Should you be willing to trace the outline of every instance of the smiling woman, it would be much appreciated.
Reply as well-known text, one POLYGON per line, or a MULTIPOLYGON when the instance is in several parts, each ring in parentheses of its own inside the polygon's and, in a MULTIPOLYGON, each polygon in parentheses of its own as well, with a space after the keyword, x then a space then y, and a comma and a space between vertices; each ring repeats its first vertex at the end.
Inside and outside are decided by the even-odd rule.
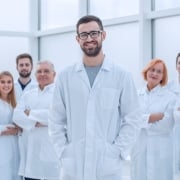
POLYGON ((148 81, 147 82, 147 87, 149 91, 158 85, 163 86, 167 84, 168 78, 167 72, 167 68, 163 60, 159 59, 153 59, 153 60, 149 62, 149 63, 144 69, 142 73, 143 73, 144 80, 148 81))
POLYGON ((166 180, 173 180, 173 142, 172 135, 174 123, 173 113, 173 109, 175 102, 175 98, 174 94, 170 92, 164 87, 167 82, 167 69, 165 64, 163 60, 159 59, 152 59, 143 70, 142 74, 144 79, 146 82, 146 86, 139 90, 139 98, 142 111, 141 122, 141 131, 139 135, 136 143, 132 152, 132 169, 131 175, 133 180, 145 180, 150 179, 157 180, 161 179, 166 180))
POLYGON ((11 74, 9 72, 5 71, 0 73, 0 125, 0 134, 1 132, 0 141, 0 170, 1 178, 5 180, 20 180, 20 176, 18 176, 19 160, 18 139, 17 140, 18 127, 12 122, 12 118, 13 110, 16 105, 15 95, 14 90, 13 78, 11 74))

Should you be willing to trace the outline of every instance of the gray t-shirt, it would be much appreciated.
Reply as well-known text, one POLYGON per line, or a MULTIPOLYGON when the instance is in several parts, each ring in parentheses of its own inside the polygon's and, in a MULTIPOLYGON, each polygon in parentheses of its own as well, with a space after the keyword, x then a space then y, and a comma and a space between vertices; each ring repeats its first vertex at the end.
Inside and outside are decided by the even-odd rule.
POLYGON ((88 76, 91 87, 92 87, 92 86, 97 75, 100 69, 102 64, 101 65, 95 66, 94 67, 86 66, 84 65, 85 68, 88 76))

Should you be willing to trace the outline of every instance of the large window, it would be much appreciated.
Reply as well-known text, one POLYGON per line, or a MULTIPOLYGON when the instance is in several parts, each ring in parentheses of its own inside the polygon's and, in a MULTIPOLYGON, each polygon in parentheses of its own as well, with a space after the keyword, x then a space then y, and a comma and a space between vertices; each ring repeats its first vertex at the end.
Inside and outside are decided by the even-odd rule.
POLYGON ((155 20, 154 25, 154 56, 157 57, 164 59, 167 64, 169 75, 169 79, 174 79, 176 76, 175 63, 175 59, 178 52, 180 52, 180 38, 179 34, 180 24, 180 17, 171 17, 167 18, 164 18, 155 20))
POLYGON ((11 72, 15 77, 17 76, 16 65, 16 60, 15 60, 17 55, 21 53, 28 52, 29 52, 29 42, 28 38, 10 37, 3 36, 1 37, 0 35, 0 50, 1 48, 0 55, 1 63, 0 67, 0 71, 5 70, 7 70, 11 72))
POLYGON ((42 59, 50 59, 61 69, 75 61, 80 60, 81 56, 81 50, 76 41, 75 25, 79 17, 88 14, 92 14, 100 17, 103 21, 107 33, 107 37, 103 44, 104 52, 114 61, 125 66, 127 70, 131 71, 138 87, 139 85, 138 77, 143 67, 151 58, 156 57, 164 58, 168 64, 170 79, 174 77, 174 71, 170 70, 174 68, 174 59, 178 51, 180 51, 179 46, 180 12, 180 0, 98 0, 12 0, 1 1, 0 12, 0 46, 2 50, 0 56, 5 62, 1 61, 1 69, 11 69, 15 72, 14 60, 17 54, 27 51, 31 53, 35 60, 42 59))
POLYGON ((154 0, 155 10, 159 10, 170 9, 180 7, 180 0, 154 0))
POLYGON ((103 19, 115 18, 120 17, 137 14, 139 13, 139 0, 91 0, 90 3, 90 14, 94 14, 101 17, 103 19))
POLYGON ((74 25, 79 15, 79 0, 42 0, 41 3, 41 29, 44 30, 54 28, 67 26, 74 25))
POLYGON ((30 8, 29 10, 30 4, 30 0, 4 0, 6 1, 1 1, 0 8, 0 30, 4 30, 19 31, 29 31, 30 29, 30 8))

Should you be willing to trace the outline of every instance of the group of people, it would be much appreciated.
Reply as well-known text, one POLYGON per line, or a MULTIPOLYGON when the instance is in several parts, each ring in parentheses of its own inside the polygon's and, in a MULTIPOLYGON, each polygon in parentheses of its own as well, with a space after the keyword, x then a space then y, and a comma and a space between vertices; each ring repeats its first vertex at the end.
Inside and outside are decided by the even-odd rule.
POLYGON ((1 116, 0 125, 0 142, 1 146, 0 151, 0 175, 3 180, 31 180, 35 179, 44 180, 59 180, 59 162, 49 137, 48 132, 48 121, 49 103, 51 100, 53 94, 55 73, 54 66, 50 61, 40 61, 36 64, 35 73, 36 81, 31 78, 31 74, 33 67, 33 61, 31 55, 26 53, 24 53, 17 56, 16 61, 16 65, 19 76, 18 80, 14 82, 12 74, 7 71, 0 72, 0 118, 1 116))
MULTIPOLYGON (((31 78, 33 63, 32 57, 28 54, 21 54, 17 56, 16 61, 17 68, 19 75, 17 82, 14 82, 13 77, 10 72, 4 71, 0 73, 0 168, 0 175, 3 180, 45 180, 122 180, 122 171, 123 161, 131 157, 131 180, 173 180, 174 169, 180 170, 180 99, 178 102, 178 96, 180 91, 179 78, 176 82, 168 83, 168 73, 166 65, 164 61, 158 58, 151 60, 143 70, 142 75, 146 83, 143 88, 137 91, 131 74, 118 65, 113 63, 113 60, 105 56, 102 46, 103 42, 106 38, 106 34, 102 22, 98 17, 91 15, 87 15, 80 18, 76 25, 76 39, 83 53, 81 61, 73 65, 66 68, 59 73, 55 83, 54 80, 56 74, 53 64, 49 61, 40 61, 36 64, 35 71, 36 81, 31 78)), ((180 75, 180 53, 175 63, 180 75)))

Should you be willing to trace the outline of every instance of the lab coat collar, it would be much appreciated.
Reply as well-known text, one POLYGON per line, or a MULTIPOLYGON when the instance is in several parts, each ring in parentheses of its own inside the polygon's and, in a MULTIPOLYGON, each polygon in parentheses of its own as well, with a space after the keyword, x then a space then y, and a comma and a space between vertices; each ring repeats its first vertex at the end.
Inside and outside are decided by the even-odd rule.
MULTIPOLYGON (((110 61, 105 57, 104 58, 103 63, 101 67, 101 70, 110 71, 112 68, 112 62, 110 61)), ((85 70, 84 65, 82 60, 81 62, 77 63, 75 67, 75 71, 77 72, 84 71, 85 70)))
POLYGON ((42 91, 38 85, 38 90, 42 92, 43 91, 44 92, 45 91, 49 91, 49 90, 54 88, 55 84, 53 83, 46 85, 42 91))
POLYGON ((146 86, 142 89, 139 91, 139 95, 149 94, 152 93, 150 94, 155 93, 158 95, 161 95, 162 93, 162 89, 163 89, 165 88, 160 85, 158 85, 155 87, 150 91, 148 90, 147 85, 146 83, 146 86))

